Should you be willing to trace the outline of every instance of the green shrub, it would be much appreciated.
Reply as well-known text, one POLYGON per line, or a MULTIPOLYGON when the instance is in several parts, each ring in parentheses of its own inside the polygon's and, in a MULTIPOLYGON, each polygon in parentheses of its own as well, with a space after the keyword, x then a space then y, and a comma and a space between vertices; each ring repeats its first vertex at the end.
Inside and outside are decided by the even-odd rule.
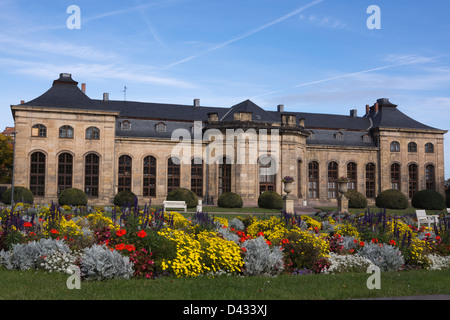
POLYGON ((219 196, 218 201, 218 205, 219 207, 232 208, 241 208, 243 205, 243 201, 240 195, 231 192, 227 192, 219 196))
POLYGON ((271 209, 282 209, 283 207, 283 201, 281 195, 273 191, 266 191, 261 194, 258 198, 258 205, 260 208, 271 209))
POLYGON ((349 202, 349 208, 366 208, 368 203, 367 198, 361 193, 355 190, 349 190, 345 193, 345 197, 348 198, 349 202))
MULTIPOLYGON (((21 202, 24 203, 32 204, 34 201, 34 196, 30 190, 24 187, 20 186, 15 186, 14 189, 14 202, 17 203, 21 202)), ((10 205, 11 203, 11 198, 12 188, 9 188, 3 193, 2 198, 2 202, 5 204, 10 205)))
POLYGON ((434 210, 443 210, 446 206, 446 202, 444 198, 441 194, 436 191, 432 190, 422 190, 414 194, 412 200, 412 206, 415 208, 434 210))
POLYGON ((136 195, 133 192, 125 190, 120 192, 114 197, 114 205, 121 207, 129 206, 133 206, 135 202, 136 195))
POLYGON ((81 190, 76 188, 69 188, 64 190, 60 193, 58 197, 58 201, 59 205, 64 206, 62 205, 77 206, 87 206, 88 199, 86 194, 81 190))
POLYGON ((408 206, 408 200, 406 196, 400 191, 395 189, 390 189, 382 192, 376 197, 376 206, 381 208, 398 209, 406 209, 408 206))
POLYGON ((171 201, 185 201, 187 205, 188 208, 193 208, 197 206, 198 202, 198 198, 196 194, 191 190, 184 188, 179 188, 172 190, 167 196, 166 200, 171 201))

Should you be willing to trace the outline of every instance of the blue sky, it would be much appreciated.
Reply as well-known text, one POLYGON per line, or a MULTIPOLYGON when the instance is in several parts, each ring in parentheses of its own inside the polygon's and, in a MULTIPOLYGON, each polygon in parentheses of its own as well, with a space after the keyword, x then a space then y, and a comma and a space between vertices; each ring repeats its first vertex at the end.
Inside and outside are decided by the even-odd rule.
MULTIPOLYGON (((204 106, 229 107, 248 98, 267 110, 276 110, 277 104, 285 104, 285 110, 341 114, 348 115, 350 109, 357 109, 360 116, 364 114, 366 103, 371 105, 379 98, 388 98, 409 116, 428 125, 448 130, 450 121, 450 2, 446 0, 248 0, 160 0, 96 1, 72 0, 44 1, 0 0, 0 129, 14 125, 9 105, 30 100, 44 93, 61 72, 69 72, 78 83, 86 83, 88 96, 100 100, 104 91, 114 100, 124 99, 123 87, 127 87, 126 100, 170 103, 191 104, 194 98, 199 98, 204 106), (80 7, 81 29, 68 29, 66 21, 72 15, 66 11, 71 4, 80 7), (371 17, 366 8, 376 4, 380 9, 380 29, 369 29, 366 22, 371 17)), ((450 179, 450 136, 446 135, 446 176, 450 179)))

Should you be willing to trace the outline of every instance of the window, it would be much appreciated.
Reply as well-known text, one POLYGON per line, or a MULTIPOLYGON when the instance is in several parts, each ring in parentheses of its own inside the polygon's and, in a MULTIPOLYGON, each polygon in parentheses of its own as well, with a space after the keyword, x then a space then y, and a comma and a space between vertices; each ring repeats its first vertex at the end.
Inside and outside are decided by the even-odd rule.
POLYGON ((330 162, 328 165, 328 180, 327 184, 328 194, 328 198, 337 198, 338 192, 338 186, 337 182, 338 176, 338 164, 335 162, 330 162))
POLYGON ((336 140, 343 140, 343 134, 340 132, 339 132, 334 135, 334 136, 336 140))
POLYGON ((161 122, 155 125, 155 127, 157 132, 165 132, 166 130, 166 125, 162 122, 161 122))
POLYGON ((88 197, 98 197, 99 185, 99 156, 93 153, 86 155, 85 160, 85 192, 88 197))
POLYGON ((425 167, 426 189, 428 189, 435 190, 435 169, 434 165, 430 164, 425 167))
POLYGON ((400 180, 401 174, 400 169, 401 169, 400 165, 401 164, 395 163, 391 165, 391 188, 393 189, 400 190, 400 180))
POLYGON ((417 152, 417 144, 415 142, 412 142, 408 143, 408 152, 415 152, 413 153, 417 152))
POLYGON ((347 177, 349 180, 348 185, 348 189, 351 190, 357 190, 357 164, 353 162, 351 162, 347 164, 347 177))
POLYGON ((63 153, 59 155, 58 160, 58 194, 64 190, 68 188, 72 188, 73 165, 73 157, 71 154, 67 153, 63 153))
POLYGON ((302 173, 302 160, 299 159, 297 162, 297 197, 300 198, 302 197, 301 181, 302 173))
POLYGON ((219 165, 219 195, 220 195, 227 192, 231 192, 231 162, 228 158, 224 157, 223 157, 221 162, 219 165))
POLYGON ((392 141, 394 142, 391 142, 390 147, 390 151, 393 152, 400 152, 400 143, 396 141, 392 141))
POLYGON ((120 126, 121 130, 131 130, 131 125, 130 121, 126 120, 122 122, 121 121, 120 126))
POLYGON ((74 136, 74 129, 70 126, 66 125, 59 127, 59 138, 65 138, 72 139, 74 136))
POLYGON ((37 124, 32 126, 32 137, 46 137, 47 133, 47 127, 41 124, 37 124))
POLYGON ((275 174, 274 170, 275 164, 271 162, 274 160, 270 157, 264 156, 260 158, 259 163, 259 182, 260 194, 266 191, 275 191, 276 184, 275 181, 275 174))
POLYGON ((408 190, 409 194, 409 198, 411 198, 412 199, 415 193, 418 192, 418 166, 415 164, 411 164, 408 166, 409 176, 409 188, 408 190))
POLYGON ((30 189, 34 196, 45 196, 45 186, 46 164, 46 157, 44 153, 40 152, 35 152, 31 155, 30 172, 30 189))
POLYGON ((314 140, 315 140, 315 135, 314 131, 309 131, 309 137, 308 135, 307 139, 314 140))
POLYGON ((144 158, 143 173, 143 196, 146 197, 156 197, 156 158, 152 156, 148 156, 144 158))
POLYGON ((118 175, 118 192, 125 191, 133 191, 131 190, 132 180, 132 159, 130 156, 124 155, 119 158, 118 175))
POLYGON ((425 152, 428 153, 434 153, 434 145, 432 143, 428 143, 426 144, 425 145, 425 152))
POLYGON ((308 168, 308 180, 309 178, 308 184, 309 188, 308 193, 309 198, 318 198, 319 196, 319 166, 318 162, 314 161, 313 161, 309 163, 308 168))
POLYGON ((366 164, 366 197, 369 198, 375 198, 375 164, 371 163, 367 163, 369 164, 366 164))
POLYGON ((86 139, 95 140, 99 140, 100 138, 100 130, 98 128, 94 127, 90 127, 86 129, 86 139))
POLYGON ((362 135, 362 138, 363 142, 371 142, 372 140, 371 136, 369 134, 366 134, 362 135))
POLYGON ((177 158, 172 159, 172 157, 168 159, 167 166, 167 192, 169 193, 173 190, 180 187, 180 160, 177 158))
POLYGON ((191 161, 191 189, 198 197, 202 198, 203 196, 203 163, 201 158, 193 158, 191 161))

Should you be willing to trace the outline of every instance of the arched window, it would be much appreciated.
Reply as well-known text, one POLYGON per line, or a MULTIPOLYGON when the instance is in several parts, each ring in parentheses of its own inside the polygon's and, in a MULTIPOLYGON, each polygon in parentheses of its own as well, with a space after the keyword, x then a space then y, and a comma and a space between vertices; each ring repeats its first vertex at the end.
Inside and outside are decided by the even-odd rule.
POLYGON ((426 189, 436 190, 435 189, 435 169, 434 165, 430 164, 429 164, 425 166, 426 189))
POLYGON ((220 195, 227 192, 231 192, 231 160, 225 157, 224 156, 219 164, 219 195, 220 195))
POLYGON ((268 156, 262 156, 259 160, 259 177, 260 194, 266 191, 275 191, 276 186, 274 169, 275 167, 275 163, 273 163, 273 158, 272 158, 268 156))
POLYGON ((417 144, 415 142, 412 142, 408 143, 408 152, 415 152, 413 153, 417 152, 417 144))
POLYGON ((47 135, 47 129, 45 125, 40 124, 36 124, 32 126, 32 137, 46 137, 47 135))
POLYGON ((169 193, 173 190, 180 187, 180 160, 177 158, 172 159, 172 157, 170 157, 167 162, 167 193, 169 193))
POLYGON ((63 153, 58 156, 58 194, 62 191, 68 188, 72 188, 73 165, 73 157, 71 154, 67 153, 63 153))
POLYGON ((92 153, 85 156, 85 192, 88 197, 98 197, 99 185, 99 156, 92 153))
POLYGON ((314 161, 313 161, 308 164, 308 194, 309 198, 318 198, 319 196, 319 166, 318 162, 314 161))
POLYGON ((347 177, 349 180, 348 185, 348 189, 351 190, 357 190, 357 164, 353 162, 349 162, 347 165, 347 177))
POLYGON ((66 138, 70 139, 74 138, 74 130, 71 126, 67 125, 66 125, 59 127, 59 138, 66 138))
POLYGON ((143 196, 146 197, 156 197, 156 172, 157 165, 156 158, 152 156, 148 156, 144 158, 143 173, 143 196))
POLYGON ((328 194, 328 198, 337 198, 338 190, 338 186, 337 182, 338 176, 338 164, 333 161, 328 164, 328 179, 327 184, 328 194))
POLYGON ((369 164, 366 164, 366 197, 369 198, 375 198, 376 194, 375 179, 375 164, 371 163, 367 163, 369 164))
POLYGON ((400 152, 400 143, 396 141, 392 141, 394 142, 391 142, 390 147, 390 151, 393 152, 400 152))
POLYGON ((30 189, 34 196, 44 196, 45 194, 46 167, 46 157, 44 153, 40 152, 35 152, 31 154, 30 173, 30 189))
POLYGON ((122 130, 131 130, 131 125, 130 121, 126 120, 124 122, 123 120, 120 124, 121 131, 122 130))
POLYGON ((124 155, 119 158, 118 175, 118 192, 125 191, 132 191, 132 159, 130 156, 124 155))
POLYGON ((425 146, 425 152, 428 153, 434 153, 434 145, 431 143, 426 143, 425 146))
POLYGON ((411 164, 408 166, 409 178, 409 198, 411 198, 412 199, 415 193, 418 192, 418 166, 415 164, 411 164))
POLYGON ((191 161, 191 189, 198 197, 202 198, 203 196, 203 163, 201 158, 193 158, 191 161))
POLYGON ((86 129, 86 139, 95 140, 99 140, 100 138, 100 130, 96 127, 90 127, 86 129))
POLYGON ((393 163, 391 166, 391 188, 393 189, 400 190, 401 188, 401 174, 400 170, 401 170, 400 164, 396 163, 393 163))

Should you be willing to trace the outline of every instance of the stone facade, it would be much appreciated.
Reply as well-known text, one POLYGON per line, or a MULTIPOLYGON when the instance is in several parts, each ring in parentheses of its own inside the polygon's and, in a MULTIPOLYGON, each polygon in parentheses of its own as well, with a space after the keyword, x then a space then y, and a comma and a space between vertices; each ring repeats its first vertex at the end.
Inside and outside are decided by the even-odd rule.
POLYGON ((91 193, 89 203, 93 205, 111 204, 115 194, 129 180, 127 187, 138 196, 140 203, 160 204, 166 197, 170 183, 190 190, 196 182, 201 186, 198 192, 207 201, 216 201, 221 192, 231 191, 241 195, 245 204, 256 204, 260 192, 271 189, 283 195, 282 177, 291 176, 295 179, 292 195, 299 206, 304 200, 313 205, 336 205, 335 182, 336 177, 354 176, 351 186, 373 201, 375 195, 394 186, 409 196, 416 191, 430 187, 444 194, 444 161, 443 138, 446 131, 426 126, 406 116, 386 99, 380 99, 371 107, 367 106, 365 116, 358 117, 353 109, 349 116, 323 115, 285 111, 280 106, 276 112, 263 110, 248 100, 230 108, 200 107, 198 98, 192 106, 164 105, 110 101, 105 94, 103 100, 94 100, 87 97, 70 75, 62 74, 49 91, 29 102, 11 106, 16 127, 15 184, 34 189, 36 202, 46 203, 56 200, 61 187, 69 185, 91 193), (170 160, 175 150, 182 151, 183 160, 173 173, 170 160), (192 164, 193 157, 202 158, 202 167, 194 174, 192 164), (187 145, 180 145, 179 133, 191 139, 200 138, 187 145), (61 164, 61 154, 70 154, 70 165, 61 164), (74 136, 64 137, 63 126, 70 126, 74 136), (87 155, 95 155, 95 168, 88 165, 87 155), (224 155, 229 157, 231 165, 223 164, 224 155), (97 135, 91 137, 90 128, 96 128, 97 135), (270 165, 264 166, 264 159, 271 159, 270 165), (99 169, 91 182, 92 170, 99 169), (45 166, 45 172, 39 172, 39 165, 45 166), (45 155, 37 161, 36 153, 45 155), (92 193, 92 185, 99 191, 92 193), (41 191, 35 185, 43 184, 41 191), (275 167, 276 172, 266 171, 275 167), (153 162, 149 165, 150 156, 153 162))

